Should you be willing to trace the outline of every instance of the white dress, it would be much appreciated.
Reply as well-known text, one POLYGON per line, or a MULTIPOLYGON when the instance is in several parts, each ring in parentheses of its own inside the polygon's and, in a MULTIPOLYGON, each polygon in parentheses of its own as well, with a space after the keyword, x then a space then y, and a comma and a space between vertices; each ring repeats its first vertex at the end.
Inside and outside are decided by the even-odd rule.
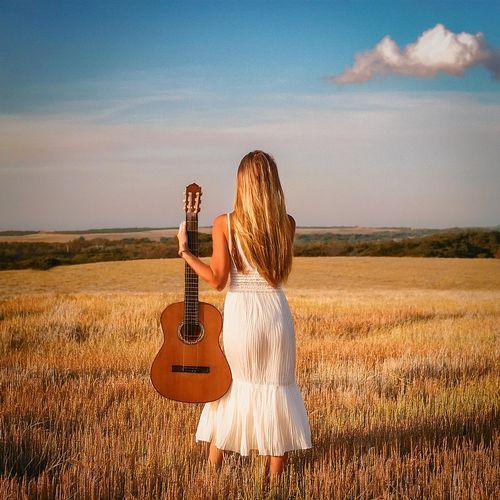
MULTIPOLYGON (((294 324, 288 302, 281 286, 273 288, 248 261, 235 234, 235 240, 244 264, 252 270, 246 275, 238 271, 231 256, 230 284, 224 303, 222 341, 223 349, 232 373, 232 382, 228 391, 218 400, 205 403, 200 416, 195 436, 196 441, 213 441, 217 448, 236 452, 247 457, 252 449, 257 450, 259 455, 282 456, 286 451, 311 448, 311 432, 303 399, 295 380, 296 350, 294 324)), ((228 234, 231 235, 230 220, 228 213, 228 234)), ((229 244, 231 250, 231 239, 229 235, 229 244)))

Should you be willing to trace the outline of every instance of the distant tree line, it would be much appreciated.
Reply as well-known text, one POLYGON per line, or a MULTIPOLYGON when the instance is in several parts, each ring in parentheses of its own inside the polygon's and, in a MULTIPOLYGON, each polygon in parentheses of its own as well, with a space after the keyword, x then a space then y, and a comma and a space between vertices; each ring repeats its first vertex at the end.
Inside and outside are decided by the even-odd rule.
POLYGON ((305 241, 300 237, 296 238, 294 249, 294 255, 299 256, 399 256, 466 258, 500 258, 500 231, 464 230, 466 231, 448 231, 420 237, 410 237, 399 239, 367 241, 352 241, 345 238, 330 238, 331 234, 326 237, 305 241))
MULTIPOLYGON (((401 256, 463 258, 500 258, 500 231, 490 230, 454 230, 437 232, 426 236, 418 236, 394 237, 393 233, 389 235, 384 232, 371 234, 347 235, 330 233, 304 234, 297 235, 294 242, 294 256, 401 256)), ((66 243, 30 242, 0 242, 0 270, 29 268, 38 269, 47 269, 59 265, 77 264, 108 261, 143 259, 177 258, 177 237, 165 237, 153 242, 148 238, 128 238, 117 240, 98 238, 87 240, 82 236, 66 243)), ((199 255, 203 257, 212 255, 212 243, 210 234, 199 233, 199 255)))

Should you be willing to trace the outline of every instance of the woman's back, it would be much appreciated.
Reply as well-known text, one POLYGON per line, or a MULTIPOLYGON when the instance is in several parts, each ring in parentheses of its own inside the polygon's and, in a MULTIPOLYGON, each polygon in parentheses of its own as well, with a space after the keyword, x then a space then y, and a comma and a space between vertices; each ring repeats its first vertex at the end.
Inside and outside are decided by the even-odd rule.
POLYGON ((233 292, 240 291, 271 291, 282 290, 282 284, 280 283, 276 288, 271 286, 268 282, 249 261, 242 248, 237 234, 231 230, 231 214, 228 212, 227 217, 229 250, 231 257, 230 282, 229 290, 233 292), (233 258, 232 236, 234 236, 234 241, 236 245, 236 249, 241 257, 245 268, 247 272, 246 273, 238 271, 236 264, 233 258))

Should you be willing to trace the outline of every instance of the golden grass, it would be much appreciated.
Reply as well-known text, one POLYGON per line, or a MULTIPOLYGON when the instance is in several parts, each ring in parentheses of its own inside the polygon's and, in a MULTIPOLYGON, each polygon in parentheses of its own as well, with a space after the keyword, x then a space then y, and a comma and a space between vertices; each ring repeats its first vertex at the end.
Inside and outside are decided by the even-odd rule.
MULTIPOLYGON (((405 294, 407 289, 412 293, 442 293, 446 295, 448 290, 477 291, 500 291, 500 259, 479 259, 399 257, 295 257, 293 271, 286 287, 287 293, 300 296, 318 295, 318 290, 342 291, 348 294, 364 290, 371 295, 385 297, 389 289, 405 294)), ((107 262, 55 267, 48 270, 18 270, 0 271, 0 297, 12 297, 27 294, 84 292, 88 293, 117 292, 126 293, 183 292, 184 261, 179 258, 107 262)), ((200 279, 200 291, 209 291, 209 287, 200 279)), ((205 262, 209 263, 210 258, 201 258, 205 262)))
MULTIPOLYGON (((499 488, 499 354, 500 278, 497 260, 398 258, 322 257, 294 259, 294 270, 286 290, 294 316, 297 340, 297 378, 309 416, 314 448, 290 453, 285 475, 276 486, 276 498, 494 498, 499 488)), ((227 451, 218 476, 205 466, 208 443, 195 443, 194 435, 202 404, 184 404, 159 397, 149 379, 149 367, 162 342, 158 315, 167 304, 182 299, 183 263, 178 259, 101 263, 54 268, 48 271, 5 271, 0 273, 0 498, 225 498, 262 498, 261 480, 264 459, 256 454, 246 459, 227 451)), ((224 295, 200 286, 201 298, 222 308, 224 295)))

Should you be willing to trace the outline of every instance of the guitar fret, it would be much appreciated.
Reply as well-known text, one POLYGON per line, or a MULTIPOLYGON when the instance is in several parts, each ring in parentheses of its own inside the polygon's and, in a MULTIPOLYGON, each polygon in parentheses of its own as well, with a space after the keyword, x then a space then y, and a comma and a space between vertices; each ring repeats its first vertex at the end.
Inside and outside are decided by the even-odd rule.
MULTIPOLYGON (((197 324, 198 320, 198 311, 199 299, 198 295, 199 291, 199 277, 190 266, 185 262, 185 275, 184 322, 193 325, 197 324)), ((193 212, 186 212, 186 222, 188 246, 192 254, 198 257, 199 253, 198 228, 198 223, 197 210, 193 212)))

